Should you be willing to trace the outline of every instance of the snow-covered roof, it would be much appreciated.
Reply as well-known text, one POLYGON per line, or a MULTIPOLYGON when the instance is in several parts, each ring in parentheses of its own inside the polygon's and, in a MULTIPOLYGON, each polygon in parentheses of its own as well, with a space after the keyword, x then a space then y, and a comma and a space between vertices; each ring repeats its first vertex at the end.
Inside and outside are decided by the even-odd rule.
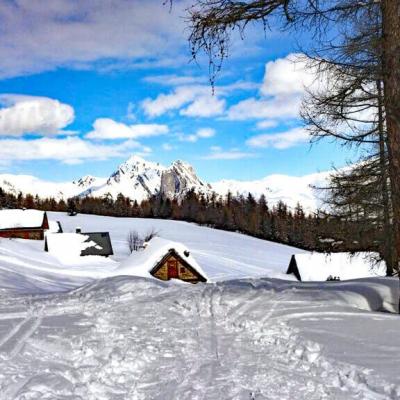
POLYGON ((58 259, 64 264, 73 263, 79 260, 82 251, 89 248, 94 247, 100 249, 102 248, 93 241, 88 240, 89 236, 83 234, 73 233, 48 233, 46 236, 47 251, 58 259))
POLYGON ((36 228, 41 227, 43 222, 44 216, 44 211, 34 210, 29 209, 25 210, 21 209, 5 209, 0 211, 0 229, 28 228, 36 228))
POLYGON ((386 272, 386 265, 383 261, 376 263, 372 259, 377 256, 375 253, 361 252, 353 254, 346 252, 326 254, 313 252, 315 253, 294 254, 299 273, 302 281, 326 281, 329 276, 338 277, 342 280, 356 279, 377 276, 385 276, 386 272))
POLYGON ((121 263, 118 269, 118 274, 134 275, 137 276, 155 278, 149 273, 162 259, 172 248, 175 252, 187 262, 200 274, 209 281, 209 279, 203 270, 194 258, 186 246, 181 243, 176 242, 164 239, 159 237, 155 237, 149 242, 143 251, 134 252, 126 259, 121 263))

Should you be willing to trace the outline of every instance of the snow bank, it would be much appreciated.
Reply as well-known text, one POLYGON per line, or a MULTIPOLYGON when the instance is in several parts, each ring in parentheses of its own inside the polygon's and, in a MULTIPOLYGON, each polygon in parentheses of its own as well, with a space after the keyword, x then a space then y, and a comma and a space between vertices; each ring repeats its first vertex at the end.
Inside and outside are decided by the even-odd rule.
POLYGON ((373 261, 377 258, 377 254, 373 253, 362 252, 351 254, 346 252, 326 254, 313 252, 315 253, 311 253, 295 254, 294 256, 299 273, 302 281, 326 281, 329 276, 334 277, 338 277, 342 280, 346 280, 386 275, 386 265, 384 261, 378 262, 373 261))
POLYGON ((4 210, 0 210, 0 229, 8 229, 24 227, 30 228, 34 228, 41 227, 43 222, 44 216, 44 211, 34 210, 12 209, 6 209, 4 210))
POLYGON ((143 251, 133 252, 126 260, 122 261, 119 268, 115 272, 119 275, 131 275, 156 279, 149 273, 169 251, 171 249, 173 249, 194 268, 205 278, 209 281, 209 279, 206 274, 197 262, 187 247, 181 243, 168 240, 158 237, 156 237, 149 241, 146 247, 143 251))

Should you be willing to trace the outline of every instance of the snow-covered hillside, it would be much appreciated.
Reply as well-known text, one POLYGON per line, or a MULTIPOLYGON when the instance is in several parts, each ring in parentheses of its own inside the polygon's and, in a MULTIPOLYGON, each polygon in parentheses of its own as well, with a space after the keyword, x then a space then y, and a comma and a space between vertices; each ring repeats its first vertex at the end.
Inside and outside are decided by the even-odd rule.
POLYGON ((303 283, 276 278, 293 279, 285 273, 291 254, 300 250, 238 234, 215 230, 183 222, 79 215, 71 218, 62 213, 49 213, 49 220, 60 220, 66 232, 73 232, 77 225, 88 231, 109 230, 116 256, 108 259, 93 256, 83 257, 79 265, 65 262, 43 251, 44 241, 0 239, 0 399, 9 400, 45 399, 106 400, 148 399, 171 400, 216 399, 260 400, 383 399, 400 399, 400 377, 398 365, 400 318, 396 315, 399 291, 398 279, 372 278, 342 282, 303 283), (119 262, 129 255, 126 235, 132 228, 144 233, 154 227, 161 237, 184 243, 204 270, 216 283, 191 285, 123 275, 127 269, 119 269, 119 262))
POLYGON ((208 275, 213 281, 254 276, 268 276, 287 279, 285 273, 292 254, 302 251, 289 246, 265 241, 240 234, 207 228, 184 222, 152 219, 118 218, 79 214, 71 218, 64 213, 48 212, 49 220, 57 220, 61 222, 64 232, 75 232, 75 227, 81 227, 83 231, 93 232, 100 231, 109 231, 115 256, 108 259, 82 257, 83 265, 77 265, 73 262, 63 265, 59 259, 43 251, 44 245, 43 241, 32 241, 0 239, 0 287, 25 293, 41 293, 51 291, 63 291, 80 286, 95 279, 117 274, 118 263, 129 255, 127 237, 130 230, 137 230, 141 236, 152 230, 157 231, 160 237, 185 244, 208 275), (22 275, 24 285, 20 284, 22 275), (16 274, 18 278, 12 278, 16 274))
POLYGON ((321 205, 314 187, 319 187, 325 185, 330 172, 322 172, 299 177, 277 174, 271 175, 259 180, 252 181, 222 180, 211 184, 213 188, 218 194, 225 195, 230 191, 233 195, 240 194, 245 196, 250 193, 257 198, 264 194, 270 204, 275 204, 280 200, 284 202, 290 207, 295 207, 298 201, 306 210, 314 210, 320 207, 321 205))
POLYGON ((32 176, 22 175, 0 174, 0 187, 9 192, 16 194, 20 192, 26 194, 28 193, 42 197, 54 197, 58 199, 76 196, 94 196, 98 197, 110 195, 115 199, 119 193, 139 202, 151 196, 160 192, 170 197, 180 198, 189 190, 193 189, 198 193, 202 193, 209 196, 213 192, 225 196, 229 191, 235 195, 252 193, 257 198, 263 193, 270 204, 276 204, 280 199, 293 208, 299 201, 306 210, 314 210, 319 207, 320 203, 312 186, 323 185, 329 173, 327 172, 312 174, 301 177, 293 177, 285 175, 270 175, 260 180, 252 181, 223 180, 209 184, 199 178, 191 165, 179 160, 166 167, 158 163, 149 162, 137 156, 133 156, 118 167, 108 178, 102 178, 91 176, 85 176, 72 182, 59 183, 44 181, 32 176))

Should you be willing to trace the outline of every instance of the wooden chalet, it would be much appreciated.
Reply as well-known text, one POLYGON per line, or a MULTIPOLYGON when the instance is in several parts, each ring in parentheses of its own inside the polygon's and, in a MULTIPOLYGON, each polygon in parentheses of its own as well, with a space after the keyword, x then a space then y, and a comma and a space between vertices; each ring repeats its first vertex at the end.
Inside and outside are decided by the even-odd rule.
POLYGON ((45 231, 49 229, 49 223, 46 212, 37 210, 9 209, 0 210, 0 237, 7 238, 18 238, 36 240, 43 240, 45 235, 45 231))
POLYGON ((150 240, 142 251, 134 251, 128 259, 124 260, 121 264, 119 273, 123 274, 150 277, 165 281, 175 279, 190 283, 206 282, 209 281, 205 273, 188 250, 183 244, 157 237, 150 240))
POLYGON ((168 252, 155 266, 149 273, 158 279, 163 280, 178 279, 184 281, 192 283, 202 282, 206 282, 207 280, 200 272, 188 262, 172 247, 168 252))

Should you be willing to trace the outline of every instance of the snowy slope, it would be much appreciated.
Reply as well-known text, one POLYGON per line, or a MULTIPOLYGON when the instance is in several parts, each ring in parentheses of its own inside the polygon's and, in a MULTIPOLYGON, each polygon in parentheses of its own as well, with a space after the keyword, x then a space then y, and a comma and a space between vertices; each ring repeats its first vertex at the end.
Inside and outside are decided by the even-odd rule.
POLYGON ((16 194, 20 192, 29 193, 43 197, 67 198, 75 196, 93 196, 98 197, 110 195, 115 199, 119 193, 139 202, 155 194, 161 192, 169 197, 181 198, 187 191, 193 189, 198 193, 202 193, 209 196, 214 192, 224 197, 228 192, 246 195, 251 192, 257 198, 263 193, 271 205, 276 204, 280 199, 293 208, 299 201, 308 210, 314 210, 321 205, 312 186, 323 185, 330 172, 325 172, 307 175, 302 177, 293 177, 285 175, 271 175, 257 181, 248 181, 224 180, 210 184, 200 179, 191 165, 179 160, 166 167, 158 163, 149 162, 138 156, 132 156, 118 167, 108 178, 101 178, 88 175, 72 182, 57 183, 44 181, 32 176, 4 174, 0 176, 0 187, 9 192, 16 194))
POLYGON ((213 190, 222 195, 226 195, 229 191, 234 195, 240 194, 246 196, 250 193, 257 198, 264 194, 269 203, 273 205, 280 200, 284 202, 290 207, 295 207, 298 202, 307 210, 315 210, 321 206, 321 204, 313 187, 321 186, 325 184, 330 172, 322 172, 298 177, 276 174, 267 176, 261 180, 249 181, 223 180, 212 183, 213 190))
POLYGON ((49 220, 59 220, 65 232, 74 232, 77 226, 88 232, 109 231, 115 256, 106 259, 92 256, 82 258, 83 265, 79 266, 74 263, 63 263, 51 254, 43 252, 44 241, 33 241, 0 239, 0 289, 5 287, 11 290, 27 293, 41 293, 49 291, 64 291, 95 279, 117 274, 118 263, 128 257, 129 251, 126 239, 130 230, 137 230, 142 236, 153 229, 157 231, 160 237, 182 243, 186 246, 210 279, 217 280, 256 276, 269 276, 287 279, 286 271, 291 255, 302 251, 292 247, 265 241, 236 233, 220 231, 183 222, 151 219, 118 218, 79 214, 72 218, 63 213, 48 212, 49 220), (20 286, 20 276, 23 276, 24 285, 20 286), (18 274, 17 278, 13 279, 13 274, 18 274))
POLYGON ((303 283, 275 278, 292 278, 284 274, 290 258, 298 249, 245 236, 175 221, 107 217, 80 215, 71 218, 62 213, 49 213, 50 220, 60 220, 66 232, 73 232, 77 225, 89 231, 110 230, 115 258, 83 257, 80 265, 66 264, 43 250, 43 241, 32 241, 0 239, 0 400, 52 399, 99 400, 156 399, 160 400, 231 399, 245 400, 400 399, 400 377, 398 364, 400 320, 397 313, 399 290, 398 279, 372 278, 342 282, 303 283), (193 285, 127 276, 128 271, 119 268, 119 262, 129 255, 126 237, 131 228, 144 233, 153 228, 157 229, 161 237, 184 243, 204 271, 218 283, 193 285))

